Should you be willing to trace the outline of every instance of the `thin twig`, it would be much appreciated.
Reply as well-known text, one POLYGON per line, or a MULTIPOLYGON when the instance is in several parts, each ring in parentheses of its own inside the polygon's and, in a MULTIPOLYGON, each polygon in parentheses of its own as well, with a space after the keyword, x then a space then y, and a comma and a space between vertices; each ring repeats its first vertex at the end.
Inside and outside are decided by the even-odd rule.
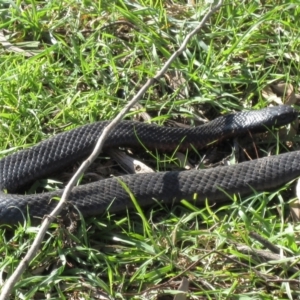
MULTIPOLYGON (((219 251, 216 250, 215 253, 219 254, 219 255, 224 257, 234 262, 235 263, 240 265, 244 267, 248 270, 249 270, 249 264, 244 263, 223 253, 219 251)), ((252 271, 259 277, 265 280, 266 282, 268 279, 268 277, 255 269, 256 268, 251 268, 251 272, 252 271)))
POLYGON ((110 123, 103 131, 92 153, 81 165, 75 174, 71 179, 65 188, 61 199, 55 209, 51 213, 50 215, 46 216, 36 237, 27 253, 13 273, 4 285, 0 296, 0 300, 7 300, 15 284, 23 273, 37 252, 46 233, 52 221, 62 210, 70 194, 73 187, 74 187, 78 180, 84 172, 96 158, 99 154, 109 133, 125 115, 134 104, 137 103, 144 94, 153 83, 160 79, 167 70, 171 64, 185 49, 189 41, 204 25, 214 12, 216 12, 221 6, 223 1, 220 0, 217 5, 211 8, 196 28, 187 35, 179 49, 169 58, 162 68, 153 78, 149 79, 146 83, 133 98, 110 123))
POLYGON ((283 279, 277 278, 279 279, 268 279, 267 282, 281 283, 285 283, 298 284, 298 285, 300 284, 300 280, 294 279, 283 279))
POLYGON ((276 254, 280 254, 280 248, 269 241, 257 233, 253 231, 254 232, 250 232, 249 235, 251 237, 262 244, 265 247, 271 251, 276 254))
POLYGON ((127 296, 134 296, 143 295, 149 293, 150 291, 157 290, 171 286, 173 282, 177 279, 178 279, 184 275, 190 270, 199 264, 203 259, 212 254, 216 253, 216 250, 211 250, 203 255, 198 259, 194 262, 192 263, 181 272, 175 276, 171 278, 167 281, 160 284, 156 284, 155 286, 152 286, 140 292, 132 293, 125 293, 122 295, 127 296))
MULTIPOLYGON (((283 259, 287 259, 288 257, 274 253, 271 252, 267 250, 255 249, 252 248, 244 245, 236 245, 237 250, 243 253, 244 254, 250 255, 257 258, 261 259, 265 262, 274 261, 279 261, 283 259)), ((291 272, 294 274, 299 272, 298 264, 297 266, 296 264, 298 260, 298 257, 292 258, 294 257, 290 257, 290 260, 289 260, 284 263, 278 263, 278 267, 280 267, 283 269, 287 269, 287 271, 291 272), (296 267, 293 266, 296 265, 296 267)))

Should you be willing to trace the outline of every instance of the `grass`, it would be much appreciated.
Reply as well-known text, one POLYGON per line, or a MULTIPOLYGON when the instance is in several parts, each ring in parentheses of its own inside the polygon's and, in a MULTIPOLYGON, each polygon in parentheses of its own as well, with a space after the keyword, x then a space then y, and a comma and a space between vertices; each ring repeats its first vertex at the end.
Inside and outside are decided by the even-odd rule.
MULTIPOLYGON (((148 209, 139 209, 116 216, 108 214, 78 222, 74 228, 67 228, 60 224, 53 224, 39 252, 15 287, 12 299, 173 299, 182 279, 189 278, 188 299, 295 299, 299 297, 299 225, 290 218, 288 202, 294 197, 289 184, 276 191, 257 194, 241 199, 236 195, 232 202, 218 207, 196 207, 184 201, 172 207, 156 205, 148 209), (265 243, 260 242, 253 232, 280 248, 286 258, 264 260, 258 250, 269 253, 265 243)), ((121 0, 112 2, 63 0, 37 1, 0 2, 0 30, 8 41, 20 51, 0 48, 0 157, 32 145, 57 133, 91 122, 113 118, 149 77, 153 76, 162 65, 179 46, 186 35, 197 25, 207 6, 206 2, 196 1, 194 6, 188 6, 185 1, 129 1, 121 0)), ((215 14, 204 29, 189 43, 188 48, 174 63, 164 78, 151 87, 140 103, 159 125, 168 120, 181 121, 191 125, 198 124, 197 119, 206 117, 210 119, 220 114, 251 108, 255 109, 269 106, 271 99, 263 97, 263 91, 272 84, 280 82, 292 85, 297 94, 299 87, 300 10, 298 1, 272 1, 227 1, 222 9, 215 14), (179 85, 174 75, 178 71, 179 85)), ((37 229, 29 225, 9 231, 4 227, 0 227, 0 276, 2 282, 13 272, 34 238, 37 229)), ((256 143, 260 151, 266 153, 275 145, 273 154, 282 149, 275 138, 270 143, 256 143)), ((171 159, 159 154, 154 160, 155 169, 170 168, 171 159)))

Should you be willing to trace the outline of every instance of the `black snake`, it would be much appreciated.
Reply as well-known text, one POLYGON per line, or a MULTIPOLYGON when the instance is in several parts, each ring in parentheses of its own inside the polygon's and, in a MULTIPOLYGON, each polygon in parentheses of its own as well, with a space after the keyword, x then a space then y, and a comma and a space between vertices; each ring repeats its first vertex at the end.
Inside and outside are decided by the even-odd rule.
MULTIPOLYGON (((109 212, 120 212, 132 206, 132 201, 120 182, 124 182, 139 202, 142 207, 153 203, 153 199, 161 200, 168 204, 184 199, 202 203, 206 198, 213 202, 227 200, 224 190, 230 195, 237 193, 243 195, 251 193, 253 189, 258 191, 269 190, 279 186, 291 180, 300 175, 300 150, 289 153, 263 158, 241 163, 236 165, 202 170, 163 172, 115 177, 84 185, 74 188, 69 199, 81 212, 85 216, 93 216, 104 212, 109 208, 109 212)), ((31 218, 41 218, 52 210, 57 203, 51 198, 62 195, 62 191, 28 195, 15 194, 19 189, 37 180, 55 172, 61 171, 74 162, 84 158, 90 154, 97 140, 108 121, 83 126, 55 136, 38 144, 34 147, 17 152, 0 160, 0 191, 7 191, 4 193, 0 192, 0 224, 15 224, 23 221, 29 211, 31 218)), ((191 147, 202 148, 216 141, 243 134, 249 131, 253 132, 264 131, 268 128, 284 125, 294 120, 298 115, 297 111, 288 106, 280 106, 261 110, 237 113, 220 117, 207 124, 190 129, 159 126, 130 121, 123 121, 111 133, 106 141, 106 147, 136 147, 142 145, 148 149, 156 149, 164 151, 168 151, 176 149, 186 149, 191 147)))

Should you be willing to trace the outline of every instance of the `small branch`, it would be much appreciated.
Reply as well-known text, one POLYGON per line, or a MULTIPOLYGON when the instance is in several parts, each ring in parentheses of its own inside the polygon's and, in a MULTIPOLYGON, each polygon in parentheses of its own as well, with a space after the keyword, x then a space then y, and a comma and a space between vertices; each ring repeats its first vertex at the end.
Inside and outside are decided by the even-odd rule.
POLYGON ((234 262, 235 263, 240 265, 244 267, 248 270, 250 269, 252 271, 259 277, 265 280, 266 281, 268 280, 267 276, 266 276, 260 272, 258 271, 254 268, 249 268, 249 264, 244 263, 223 253, 219 251, 214 251, 221 256, 222 256, 234 262))
MULTIPOLYGON (((253 256, 254 257, 261 259, 265 262, 274 261, 279 261, 283 259, 287 259, 288 257, 274 253, 271 252, 267 250, 253 249, 250 247, 243 245, 236 245, 237 250, 244 254, 253 256)), ((295 274, 299 272, 299 268, 298 267, 294 267, 296 259, 291 257, 289 263, 285 263, 284 262, 282 267, 280 262, 279 264, 277 265, 283 269, 288 269, 286 270, 295 274)))
POLYGON ((281 283, 285 283, 298 284, 298 285, 300 284, 300 280, 294 279, 268 279, 267 282, 281 283))
POLYGON ((212 254, 216 253, 216 250, 212 250, 207 253, 203 255, 198 259, 194 262, 192 263, 181 272, 175 276, 171 278, 167 281, 160 284, 155 285, 144 290, 140 292, 132 293, 124 293, 124 296, 134 296, 143 295, 149 293, 150 291, 162 289, 171 286, 173 282, 181 277, 190 270, 196 266, 206 257, 211 255, 212 254))
POLYGON ((280 254, 280 248, 277 246, 273 244, 269 241, 254 231, 249 233, 249 236, 262 244, 263 246, 271 251, 276 254, 280 254))
POLYGON ((220 0, 217 5, 210 9, 206 15, 203 18, 199 25, 187 35, 179 49, 170 57, 162 68, 153 78, 149 79, 136 95, 121 111, 103 131, 91 155, 85 160, 71 179, 65 188, 61 199, 55 209, 51 213, 50 215, 46 216, 36 237, 27 253, 11 276, 5 283, 0 296, 0 300, 7 300, 15 284, 28 266, 30 262, 36 254, 46 233, 51 223, 62 210, 70 194, 73 187, 84 172, 96 158, 99 154, 109 133, 125 115, 134 104, 137 103, 144 94, 153 83, 160 79, 167 70, 171 64, 185 49, 189 41, 203 26, 211 16, 215 12, 222 6, 222 0, 220 0))

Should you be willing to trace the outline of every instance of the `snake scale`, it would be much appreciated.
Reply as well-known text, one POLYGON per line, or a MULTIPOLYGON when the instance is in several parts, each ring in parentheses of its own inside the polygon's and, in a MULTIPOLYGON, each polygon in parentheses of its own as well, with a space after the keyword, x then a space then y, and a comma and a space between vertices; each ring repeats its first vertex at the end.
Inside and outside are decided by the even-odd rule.
MULTIPOLYGON (((231 195, 235 193, 242 195, 250 194, 254 190, 263 191, 272 189, 300 176, 300 150, 288 153, 254 160, 230 166, 201 170, 179 171, 172 171, 114 177, 83 185, 74 188, 68 200, 77 207, 85 217, 98 215, 104 212, 109 208, 109 212, 121 212, 132 206, 132 202, 128 194, 119 182, 124 182, 139 202, 142 207, 154 203, 154 199, 170 203, 184 199, 201 204, 206 198, 212 203, 228 199, 224 191, 231 195)), ((22 150, 7 156, 0 160, 0 191, 6 191, 0 193, 0 224, 16 224, 23 221, 28 212, 33 220, 38 220, 51 211, 57 203, 51 199, 62 194, 61 190, 46 193, 34 194, 16 194, 19 190, 38 179, 43 178, 50 174, 64 170, 69 165, 88 156, 91 152, 104 127, 108 124, 108 120, 83 126, 54 136, 28 149, 22 150)), ((222 116, 204 125, 192 128, 179 128, 159 126, 130 121, 122 121, 111 133, 106 141, 105 147, 138 147, 142 144, 148 149, 164 151, 171 151, 177 148, 183 150, 193 147, 200 149, 218 140, 223 140, 249 132, 261 132, 273 126, 279 127, 291 122, 298 116, 298 112, 291 107, 282 105, 277 107, 248 111, 222 116)))

